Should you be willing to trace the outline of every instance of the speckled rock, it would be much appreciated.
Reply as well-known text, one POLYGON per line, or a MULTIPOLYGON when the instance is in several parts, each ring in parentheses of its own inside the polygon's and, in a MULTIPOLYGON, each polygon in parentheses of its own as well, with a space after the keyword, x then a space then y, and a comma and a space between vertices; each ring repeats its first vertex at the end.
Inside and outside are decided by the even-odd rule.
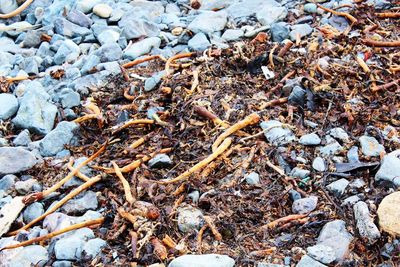
POLYGON ((199 230, 204 223, 203 218, 203 214, 200 210, 193 207, 184 207, 186 208, 182 208, 178 209, 178 226, 179 230, 185 233, 190 232, 194 230, 199 230))

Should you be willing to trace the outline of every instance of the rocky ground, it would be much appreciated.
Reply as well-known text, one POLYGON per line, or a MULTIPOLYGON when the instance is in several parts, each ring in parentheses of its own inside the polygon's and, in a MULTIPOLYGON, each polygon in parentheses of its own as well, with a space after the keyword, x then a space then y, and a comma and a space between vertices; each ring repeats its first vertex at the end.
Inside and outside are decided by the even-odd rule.
POLYGON ((400 185, 400 104, 399 2, 380 0, 338 0, 326 1, 272 0, 174 1, 38 0, 30 1, 0 0, 0 9, 0 19, 0 196, 0 266, 145 266, 196 267, 255 266, 262 267, 293 266, 400 266, 400 194, 397 190, 400 185))

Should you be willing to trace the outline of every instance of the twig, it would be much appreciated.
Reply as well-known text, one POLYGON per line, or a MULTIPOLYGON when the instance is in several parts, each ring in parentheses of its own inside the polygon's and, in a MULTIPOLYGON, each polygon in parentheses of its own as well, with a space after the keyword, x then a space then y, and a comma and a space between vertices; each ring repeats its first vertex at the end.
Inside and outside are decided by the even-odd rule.
POLYGON ((114 168, 116 174, 120 180, 122 184, 124 189, 125 197, 128 203, 132 205, 135 201, 135 200, 132 195, 130 186, 128 182, 125 178, 121 172, 119 167, 118 166, 114 161, 111 161, 112 164, 114 168))
POLYGON ((358 22, 358 20, 356 18, 349 14, 345 12, 341 12, 330 9, 323 6, 319 4, 317 4, 317 6, 325 11, 333 14, 338 16, 342 16, 345 17, 353 23, 351 24, 354 24, 358 22))
POLYGON ((130 230, 129 233, 131 237, 131 246, 132 254, 136 259, 137 255, 137 248, 138 236, 137 232, 130 230))
POLYGON ((168 235, 166 234, 164 238, 163 237, 162 241, 166 246, 170 248, 175 249, 175 248, 177 245, 175 241, 168 235))
POLYGON ((166 180, 158 181, 158 183, 163 184, 175 183, 176 182, 187 179, 190 175, 202 169, 215 159, 220 155, 230 146, 232 142, 232 138, 226 138, 220 146, 210 155, 205 159, 201 161, 188 170, 186 171, 182 174, 175 178, 170 180, 166 180))
POLYGON ((242 129, 250 125, 252 125, 258 123, 260 119, 260 116, 256 113, 252 113, 244 119, 238 122, 230 127, 216 139, 212 146, 212 151, 215 152, 223 141, 229 136, 237 131, 242 129))
POLYGON ((210 216, 203 216, 204 219, 212 232, 214 236, 217 241, 221 241, 222 240, 222 236, 217 229, 213 222, 213 221, 210 216))
POLYGON ((356 55, 356 60, 357 62, 361 67, 364 71, 364 72, 369 73, 370 71, 370 70, 368 66, 363 59, 357 56, 356 55))
POLYGON ((144 58, 136 59, 130 62, 128 62, 122 65, 122 67, 126 69, 126 68, 130 68, 136 65, 159 58, 160 59, 163 61, 168 61, 161 55, 151 55, 153 56, 148 56, 144 58))
POLYGON ((205 230, 207 229, 208 225, 206 224, 202 226, 198 233, 197 240, 197 247, 198 253, 201 253, 202 247, 202 237, 204 233, 205 230))
POLYGON ((265 257, 272 254, 272 253, 276 251, 276 247, 271 247, 271 248, 255 251, 250 252, 249 256, 261 257, 265 257))
POLYGON ((166 76, 170 75, 171 74, 170 67, 173 62, 178 59, 191 57, 197 54, 198 53, 192 52, 188 53, 186 53, 178 54, 169 58, 166 63, 165 68, 166 76))
POLYGON ((294 43, 291 41, 289 39, 278 53, 278 57, 283 57, 293 45, 294 43))
POLYGON ((0 14, 0 19, 7 19, 15 16, 19 14, 25 10, 33 1, 34 0, 26 0, 23 4, 13 11, 9 13, 5 14, 0 14))
POLYGON ((376 47, 396 47, 400 46, 400 41, 377 41, 369 39, 363 39, 362 42, 366 45, 376 47))
POLYGON ((130 213, 125 211, 122 207, 119 207, 117 210, 119 215, 130 222, 134 225, 136 223, 137 219, 134 215, 130 213))
POLYGON ((15 244, 0 248, 0 251, 8 249, 12 249, 20 247, 22 247, 46 240, 50 239, 61 234, 74 230, 95 225, 99 225, 103 223, 104 222, 104 218, 103 217, 101 218, 95 219, 71 225, 64 228, 60 230, 52 232, 46 235, 38 237, 15 244))
POLYGON ((278 44, 275 44, 273 48, 270 50, 269 57, 269 63, 272 69, 274 69, 275 65, 274 64, 273 58, 274 54, 275 51, 278 46, 278 44))
POLYGON ((111 130, 113 131, 113 135, 114 134, 130 126, 135 125, 149 124, 153 124, 154 122, 154 120, 146 119, 136 119, 134 120, 130 120, 125 122, 121 125, 117 125, 112 127, 111 130))
POLYGON ((265 108, 274 106, 279 105, 285 103, 289 102, 288 101, 288 97, 282 97, 284 98, 275 99, 268 102, 262 104, 258 109, 260 110, 264 110, 265 108))
MULTIPOLYGON (((78 170, 76 174, 77 177, 85 181, 91 180, 90 179, 90 178, 78 170)), ((73 159, 71 158, 67 165, 67 168, 71 171, 75 171, 75 168, 73 166, 73 159)))
POLYGON ((372 89, 373 92, 377 92, 381 90, 385 90, 391 87, 399 84, 400 83, 400 79, 396 79, 398 80, 395 80, 391 82, 378 86, 377 86, 373 88, 372 89))
POLYGON ((294 70, 288 73, 281 79, 277 85, 272 88, 266 93, 267 97, 269 97, 283 86, 286 81, 297 72, 294 70))
POLYGON ((156 256, 161 260, 165 260, 167 258, 168 254, 166 247, 162 244, 162 243, 157 237, 154 237, 150 239, 150 241, 154 248, 153 251, 156 256))
POLYGON ((376 13, 375 15, 379 18, 400 18, 400 13, 398 12, 384 12, 382 13, 376 13))
POLYGON ((42 220, 50 214, 54 212, 62 206, 68 201, 83 191, 90 187, 94 184, 101 180, 101 176, 99 175, 92 178, 88 181, 73 190, 69 193, 63 198, 59 201, 57 202, 43 214, 24 226, 17 230, 11 233, 10 234, 10 235, 14 235, 23 230, 29 229, 32 226, 38 222, 42 220))
POLYGON ((308 214, 292 214, 294 215, 289 215, 278 219, 271 222, 261 227, 264 228, 274 228, 280 224, 289 222, 290 221, 296 220, 304 218, 308 216, 308 214))
POLYGON ((102 128, 103 126, 104 120, 103 115, 100 109, 96 104, 94 99, 91 97, 89 97, 83 106, 85 107, 88 112, 88 114, 86 114, 83 116, 74 120, 74 122, 79 123, 86 121, 86 120, 97 119, 98 124, 99 128, 102 128))

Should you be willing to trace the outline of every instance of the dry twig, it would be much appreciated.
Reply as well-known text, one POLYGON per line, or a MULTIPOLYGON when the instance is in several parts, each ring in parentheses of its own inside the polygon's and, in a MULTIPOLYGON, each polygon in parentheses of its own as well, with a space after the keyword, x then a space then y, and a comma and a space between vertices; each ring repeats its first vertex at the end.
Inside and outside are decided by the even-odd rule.
POLYGON ((117 164, 113 161, 111 161, 112 164, 114 168, 116 174, 120 180, 123 186, 125 194, 125 197, 128 203, 132 205, 135 201, 135 200, 132 195, 131 190, 131 188, 128 182, 125 178, 121 172, 121 171, 117 164))
POLYGON ((34 0, 26 0, 23 4, 13 11, 9 13, 5 14, 0 14, 0 19, 6 19, 11 18, 23 12, 33 1, 34 0))

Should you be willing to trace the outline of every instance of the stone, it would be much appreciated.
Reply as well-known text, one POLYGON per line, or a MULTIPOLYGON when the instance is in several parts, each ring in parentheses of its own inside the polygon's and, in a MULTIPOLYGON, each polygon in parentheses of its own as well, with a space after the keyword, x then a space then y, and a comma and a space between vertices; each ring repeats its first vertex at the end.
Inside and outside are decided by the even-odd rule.
POLYGON ((324 172, 326 169, 326 164, 324 159, 320 157, 316 157, 313 161, 312 165, 313 169, 319 172, 324 172))
POLYGON ((203 51, 207 49, 207 48, 211 46, 211 44, 204 33, 200 32, 195 35, 188 41, 188 45, 191 50, 198 51, 203 51))
POLYGON ((320 233, 317 242, 319 244, 325 245, 332 248, 335 253, 335 261, 339 262, 343 261, 349 252, 349 246, 353 238, 351 234, 347 231, 345 226, 345 222, 341 220, 335 220, 325 224, 320 233))
POLYGON ((360 236, 368 240, 370 244, 374 243, 376 241, 381 237, 380 232, 376 225, 374 223, 369 211, 368 206, 365 202, 359 201, 353 206, 354 212, 354 216, 356 221, 356 225, 360 236))
POLYGON ((313 14, 317 13, 317 5, 313 3, 308 3, 304 5, 304 11, 307 13, 313 14))
POLYGON ((49 257, 47 249, 39 245, 31 245, 22 248, 8 261, 2 262, 2 263, 6 264, 1 266, 45 266, 46 263, 49 259, 49 257))
POLYGON ((319 148, 319 151, 323 157, 329 157, 335 155, 340 152, 343 148, 335 139, 329 136, 326 136, 326 145, 322 147, 319 148))
POLYGON ((334 250, 330 247, 322 244, 318 244, 307 248, 307 255, 316 260, 324 264, 329 264, 335 261, 336 258, 334 250))
POLYGON ((49 133, 40 141, 39 146, 39 151, 42 156, 54 156, 59 152, 63 150, 65 145, 69 144, 74 135, 74 132, 80 127, 76 123, 67 121, 63 121, 58 124, 56 128, 49 133))
POLYGON ((358 195, 354 195, 349 197, 348 197, 344 199, 341 205, 342 206, 348 206, 346 205, 352 206, 361 200, 361 199, 358 195))
POLYGON ((400 209, 398 208, 400 203, 400 191, 388 195, 383 199, 379 205, 377 212, 379 221, 379 225, 382 230, 392 235, 400 235, 400 209))
POLYGON ((292 169, 290 173, 290 176, 303 179, 309 176, 311 172, 308 170, 306 170, 296 167, 292 169))
POLYGON ((255 15, 257 11, 263 9, 261 8, 279 6, 281 5, 277 2, 273 0, 247 0, 245 1, 237 1, 232 4, 227 8, 226 9, 230 17, 236 20, 240 18, 244 19, 245 21, 246 17, 247 17, 255 15))
POLYGON ((31 82, 27 87, 25 93, 22 98, 20 102, 20 107, 15 118, 12 121, 17 128, 27 129, 34 133, 39 134, 47 134, 53 127, 55 118, 57 111, 56 106, 48 102, 50 98, 50 94, 46 93, 40 83, 36 82, 31 82))
POLYGON ((33 167, 37 162, 36 158, 34 154, 22 148, 18 147, 0 147, 0 175, 13 174, 21 172, 29 169, 33 167))
POLYGON ((273 41, 276 42, 281 42, 288 38, 289 36, 290 31, 289 30, 288 24, 284 22, 279 22, 277 23, 273 23, 270 27, 271 36, 273 41))
POLYGON ((54 22, 54 28, 56 33, 66 37, 71 38, 79 37, 81 38, 91 34, 92 32, 88 28, 84 27, 82 27, 76 24, 71 22, 64 18, 57 18, 54 22))
POLYGON ((150 52, 153 48, 157 48, 159 47, 161 43, 161 39, 157 37, 150 37, 134 43, 130 47, 125 50, 124 54, 124 58, 131 60, 133 60, 137 58, 150 52))
POLYGON ((72 267, 72 263, 73 262, 64 260, 62 261, 55 261, 52 265, 52 267, 72 267))
POLYGON ((27 145, 33 141, 31 140, 29 130, 26 129, 22 131, 14 138, 13 143, 16 146, 29 146, 27 145))
POLYGON ((266 6, 257 11, 256 16, 257 20, 263 25, 266 26, 270 26, 270 25, 279 21, 285 19, 288 13, 286 8, 281 6, 274 6, 264 5, 266 6))
POLYGON ((68 61, 71 57, 71 55, 78 57, 80 53, 80 49, 78 45, 76 44, 71 40, 65 40, 58 49, 56 54, 54 56, 54 62, 59 65, 60 65, 68 61))
POLYGON ((18 8, 17 1, 15 0, 0 0, 0 11, 2 14, 6 14, 11 12, 17 9, 18 8))
POLYGON ((22 195, 25 195, 29 193, 33 190, 34 186, 38 184, 38 181, 35 179, 27 179, 29 180, 21 181, 17 181, 15 184, 15 188, 18 193, 22 195))
POLYGON ((11 174, 3 176, 0 180, 0 191, 6 192, 6 193, 10 192, 13 188, 15 184, 15 180, 17 179, 17 176, 11 174))
POLYGON ((319 145, 321 142, 321 140, 317 134, 313 133, 309 134, 307 134, 302 136, 299 140, 299 143, 303 145, 307 145, 310 146, 315 145, 319 145))
POLYGON ((380 156, 380 154, 385 152, 385 149, 383 145, 379 144, 377 140, 373 137, 367 136, 361 136, 359 139, 360 144, 362 152, 365 156, 374 157, 380 156))
POLYGON ((309 35, 313 32, 313 28, 307 24, 297 24, 291 26, 291 31, 289 35, 290 39, 293 41, 295 41, 297 37, 295 36, 299 35, 301 38, 309 35))
POLYGON ((305 214, 310 212, 314 210, 317 206, 318 201, 318 197, 316 196, 309 196, 311 197, 302 198, 294 201, 292 207, 292 212, 294 213, 301 214, 305 214))
POLYGON ((307 255, 304 255, 301 259, 297 264, 296 267, 325 267, 327 266, 315 260, 307 255))
POLYGON ((356 163, 360 162, 359 159, 358 152, 358 148, 357 146, 352 146, 349 150, 348 149, 347 156, 349 163, 356 163))
POLYGON ((102 1, 100 0, 78 0, 77 3, 77 7, 76 5, 77 10, 78 10, 84 13, 88 13, 92 12, 94 6, 102 1))
POLYGON ((269 142, 276 146, 280 146, 283 145, 288 144, 295 140, 296 138, 291 129, 285 126, 285 125, 278 121, 274 120, 269 120, 271 121, 266 121, 261 123, 260 126, 263 130, 265 136, 269 142))
POLYGON ((165 154, 157 154, 155 157, 150 160, 149 160, 148 164, 150 168, 163 168, 170 167, 172 164, 172 162, 169 156, 165 154))
POLYGON ((258 264, 257 262, 257 267, 286 267, 285 265, 277 264, 263 262, 259 262, 258 264))
POLYGON ((108 43, 117 43, 120 38, 120 34, 119 32, 112 29, 102 31, 99 35, 97 35, 98 42, 99 41, 101 45, 108 43))
POLYGON ((180 256, 171 261, 171 263, 167 266, 170 267, 189 267, 187 266, 194 267, 232 267, 236 264, 235 263, 234 259, 230 258, 229 256, 217 254, 205 254, 201 255, 186 255, 180 256))
POLYGON ((91 257, 89 258, 93 258, 95 257, 100 253, 102 248, 103 248, 108 244, 104 240, 99 238, 95 238, 95 239, 88 240, 83 247, 83 251, 84 255, 91 257))
POLYGON ((84 27, 89 28, 93 23, 93 21, 86 15, 82 12, 78 10, 74 9, 75 10, 72 10, 68 13, 67 18, 70 22, 74 23, 82 27, 84 27))
POLYGON ((44 213, 44 208, 42 203, 38 202, 35 202, 26 207, 26 208, 23 212, 23 219, 26 224, 30 223, 32 221, 40 216, 44 213))
POLYGON ((98 16, 102 18, 108 18, 110 17, 113 10, 109 5, 105 4, 98 4, 93 7, 93 13, 98 16))
POLYGON ((291 200, 294 201, 295 201, 302 198, 301 194, 298 191, 291 189, 289 192, 291 200))
POLYGON ((147 20, 140 19, 134 16, 133 16, 128 12, 130 14, 125 14, 118 23, 118 25, 122 30, 123 34, 126 38, 127 40, 136 39, 142 37, 155 37, 159 36, 160 32, 160 30, 157 25, 157 24, 147 20))
POLYGON ((165 75, 165 71, 161 71, 152 75, 151 77, 146 79, 145 81, 144 90, 147 92, 154 90, 161 82, 162 79, 165 75))
POLYGON ((227 41, 234 41, 239 40, 242 36, 243 38, 244 34, 243 30, 239 29, 227 29, 223 34, 221 37, 223 39, 227 41))
POLYGON ((70 200, 61 208, 62 211, 68 214, 72 214, 83 213, 87 211, 88 210, 93 210, 97 209, 98 205, 98 202, 97 197, 95 192, 91 191, 87 191, 82 194, 77 196, 77 197, 70 200))
POLYGON ((84 241, 77 237, 73 236, 68 238, 63 238, 57 241, 54 246, 54 250, 56 259, 61 260, 78 260, 81 258, 84 244, 84 241))
POLYGON ((187 28, 191 31, 195 33, 197 33, 201 32, 209 34, 214 32, 223 30, 224 29, 227 22, 227 13, 224 11, 220 11, 216 12, 212 11, 205 11, 196 16, 195 18, 188 26, 187 28))
MULTIPOLYGON (((100 62, 100 57, 94 54, 91 54, 85 58, 84 63, 81 69, 81 73, 83 74, 87 74, 99 65, 101 61, 100 62)), ((80 97, 78 93, 79 99, 80 102, 80 97)), ((68 88, 70 90, 73 92, 72 90, 68 88)), ((65 107, 67 107, 66 105, 65 107)), ((78 104, 79 106, 79 103, 78 104)))
POLYGON ((346 189, 349 184, 349 181, 344 178, 338 180, 334 182, 333 182, 326 186, 326 188, 336 196, 338 197, 344 194, 344 193, 346 189))
POLYGON ((204 223, 203 218, 203 214, 200 210, 190 206, 188 207, 178 209, 178 226, 179 230, 185 233, 191 232, 195 230, 199 230, 202 226, 204 223))
POLYGON ((104 43, 99 49, 94 52, 94 55, 98 56, 100 58, 100 62, 110 62, 119 60, 122 56, 123 53, 121 48, 118 44, 114 43, 104 43))
POLYGON ((250 172, 252 173, 247 174, 245 177, 246 182, 250 185, 255 185, 260 184, 260 179, 259 174, 255 172, 250 172))
POLYGON ((398 187, 400 186, 400 149, 398 149, 384 156, 383 158, 379 169, 375 176, 375 180, 379 182, 382 181, 388 182, 398 187))
POLYGON ((17 98, 13 95, 8 93, 1 93, 0 96, 0 120, 6 120, 13 116, 17 111, 19 106, 17 98))

